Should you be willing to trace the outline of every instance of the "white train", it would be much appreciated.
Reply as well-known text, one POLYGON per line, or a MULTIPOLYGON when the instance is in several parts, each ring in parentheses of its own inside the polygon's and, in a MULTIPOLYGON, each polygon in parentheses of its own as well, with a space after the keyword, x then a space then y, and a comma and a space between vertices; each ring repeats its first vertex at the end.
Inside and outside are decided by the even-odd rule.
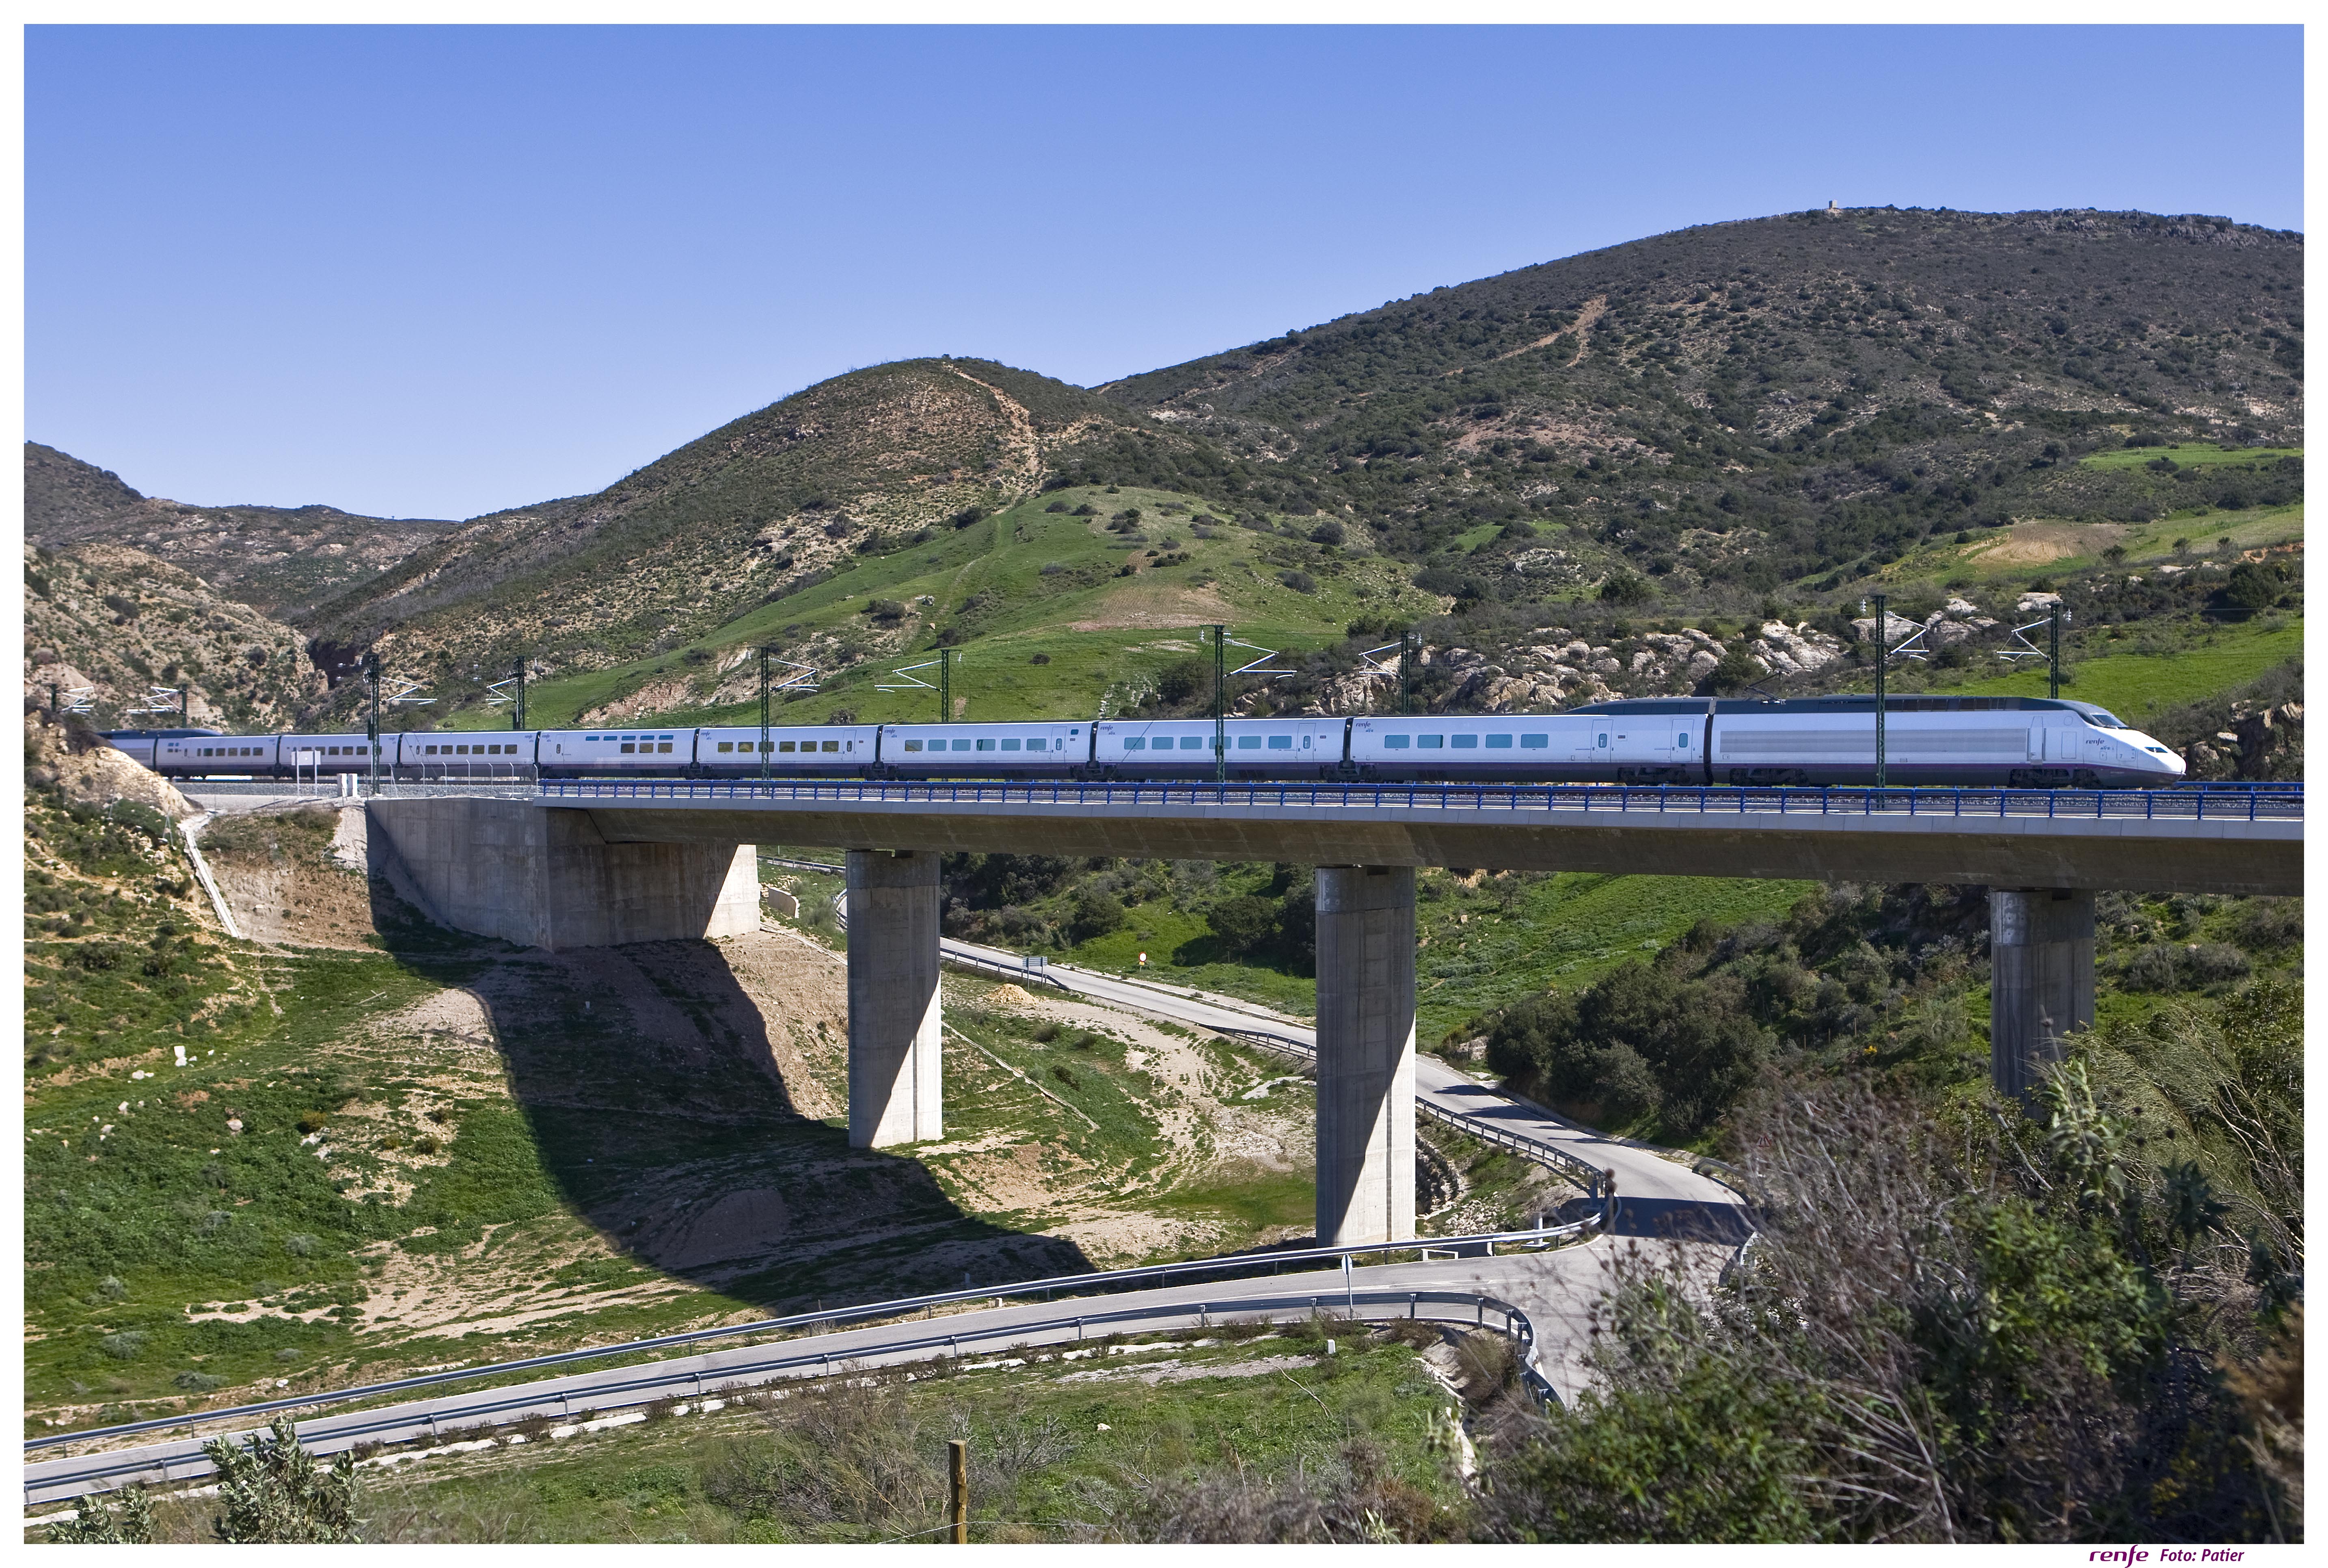
MULTIPOLYGON (((1226 769, 1232 780, 1854 785, 1873 782, 1876 760, 1875 700, 1868 696, 1772 700, 1665 698, 1617 700, 1548 715, 1305 717, 1228 720, 1226 769)), ((754 727, 402 733, 380 737, 380 770, 401 780, 643 778, 946 778, 1213 779, 1215 728, 1208 718, 1018 723, 786 726, 754 727)), ((2091 703, 2036 698, 1917 696, 1889 699, 1883 725, 1886 780, 1894 784, 2126 787, 2173 784, 2186 765, 2172 749, 2091 703)), ((229 736, 197 730, 114 731, 111 743, 167 776, 287 778, 367 772, 372 765, 362 735, 229 736)))

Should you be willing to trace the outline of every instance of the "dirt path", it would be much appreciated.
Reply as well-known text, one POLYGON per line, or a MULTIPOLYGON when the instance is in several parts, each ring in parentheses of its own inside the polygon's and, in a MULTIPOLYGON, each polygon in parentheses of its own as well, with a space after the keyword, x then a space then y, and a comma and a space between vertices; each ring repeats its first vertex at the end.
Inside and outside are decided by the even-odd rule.
POLYGON ((1019 500, 1039 493, 1043 474, 1040 446, 1029 411, 999 387, 983 381, 955 367, 954 373, 991 394, 1011 427, 1010 445, 1017 450, 1020 473, 1019 500))

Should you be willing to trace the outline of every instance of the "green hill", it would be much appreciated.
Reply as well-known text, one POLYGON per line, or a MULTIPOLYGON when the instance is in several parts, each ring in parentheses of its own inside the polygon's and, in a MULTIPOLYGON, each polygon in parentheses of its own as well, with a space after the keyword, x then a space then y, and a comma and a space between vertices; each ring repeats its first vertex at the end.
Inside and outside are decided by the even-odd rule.
MULTIPOLYGON (((483 686, 527 659, 540 717, 725 712, 751 699, 737 661, 765 643, 826 677, 804 714, 892 712, 878 671, 932 653, 941 632, 969 642, 972 684, 1042 712, 1088 712, 1108 693, 1135 690, 1197 624, 1225 618, 1252 637, 1325 648, 1347 624, 1380 624, 1451 606, 1483 622, 1574 628, 1584 600, 1669 621, 1835 612, 1875 587, 2023 587, 2053 572, 2166 558, 2180 539, 2267 548, 2301 539, 2302 238, 2207 218, 2079 211, 1988 214, 1879 209, 1796 214, 1690 229, 1444 289, 1090 390, 981 360, 910 360, 838 376, 733 421, 594 495, 563 498, 436 530, 396 562, 290 615, 334 671, 367 648, 438 693, 437 722, 483 722, 483 686), (1141 542, 1105 534, 1106 519, 1136 505, 1141 542), (1097 521, 1061 521, 1056 500, 1098 507, 1097 521), (898 599, 906 614, 863 613, 872 599, 898 599)), ((52 453, 27 488, 35 539, 58 538, 125 502, 52 453)), ((279 579, 319 557, 295 543, 268 571, 279 579)))

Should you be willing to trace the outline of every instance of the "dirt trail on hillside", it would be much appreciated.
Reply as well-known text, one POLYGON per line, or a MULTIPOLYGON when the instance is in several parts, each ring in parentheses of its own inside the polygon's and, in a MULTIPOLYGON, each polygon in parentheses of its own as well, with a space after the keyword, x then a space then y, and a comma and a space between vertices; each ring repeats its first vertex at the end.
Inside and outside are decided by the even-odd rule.
POLYGON ((1011 428, 1007 443, 1016 450, 1019 471, 1019 499, 1026 499, 1040 492, 1044 468, 1039 443, 1030 411, 998 386, 981 380, 955 366, 953 373, 992 394, 1011 428))

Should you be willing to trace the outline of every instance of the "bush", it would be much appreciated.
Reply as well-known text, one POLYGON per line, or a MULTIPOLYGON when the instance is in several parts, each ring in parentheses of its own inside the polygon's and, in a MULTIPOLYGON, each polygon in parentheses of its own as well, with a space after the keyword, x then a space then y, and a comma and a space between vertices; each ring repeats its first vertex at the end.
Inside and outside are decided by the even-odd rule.
POLYGON ((1223 900, 1206 914, 1206 925, 1230 954, 1240 957, 1272 941, 1277 932, 1277 906, 1273 902, 1257 897, 1246 896, 1223 900))
POLYGON ((877 598, 868 601, 864 613, 881 622, 893 623, 903 619, 908 613, 907 606, 900 601, 877 598))
POLYGON ((1164 702, 1176 705, 1187 702, 1210 689, 1212 675, 1211 662, 1199 657, 1187 657, 1177 661, 1164 669, 1158 677, 1158 696, 1164 702))
POLYGON ((1767 1041, 1746 1010, 1746 988, 1733 979, 1684 982, 1666 971, 1634 961, 1611 972, 1577 996, 1551 993, 1508 1008, 1488 1034, 1488 1065, 1551 1099, 1577 1108, 1589 1120, 1629 1121, 1655 1110, 1676 1133, 1694 1132, 1708 1124, 1746 1088, 1765 1053, 1767 1041))
POLYGON ((193 1392, 207 1392, 224 1385, 225 1378, 192 1369, 177 1373, 173 1379, 173 1385, 180 1389, 193 1392))
POLYGON ((1122 904, 1111 895, 1086 888, 1077 892, 1072 903, 1069 927, 1070 941, 1080 943, 1110 934, 1122 927, 1127 918, 1122 904))
POLYGON ((1319 523, 1310 530, 1308 537, 1311 542, 1329 546, 1340 546, 1346 542, 1347 532, 1342 523, 1329 520, 1319 523))
POLYGON ((1599 592, 1599 598, 1605 603, 1622 606, 1642 605, 1655 597, 1654 591, 1646 580, 1629 572, 1620 570, 1610 573, 1604 581, 1599 592))
POLYGON ((211 1441, 203 1451, 217 1470, 221 1513, 213 1519, 213 1531, 221 1542, 231 1544, 345 1544, 356 1542, 354 1510, 356 1497, 352 1457, 343 1451, 325 1472, 298 1442, 296 1426, 287 1412, 277 1415, 266 1434, 253 1434, 248 1448, 237 1449, 225 1438, 211 1441))
POLYGON ((1278 580, 1285 587, 1303 595, 1314 595, 1318 587, 1315 579, 1307 573, 1297 569, 1290 569, 1280 573, 1278 580))
POLYGON ((1708 677, 1708 684, 1714 692, 1727 695, 1746 690, 1765 677, 1768 671, 1759 660, 1741 648, 1733 648, 1727 653, 1708 677))
POLYGON ((118 1513, 102 1494, 87 1495, 75 1501, 76 1518, 48 1526, 44 1534, 48 1544, 92 1545, 153 1545, 154 1519, 145 1487, 130 1487, 117 1495, 118 1513))
POLYGON ((134 1359, 142 1353, 147 1341, 147 1335, 138 1331, 119 1331, 104 1337, 99 1342, 99 1347, 105 1355, 115 1359, 126 1361, 134 1359))

